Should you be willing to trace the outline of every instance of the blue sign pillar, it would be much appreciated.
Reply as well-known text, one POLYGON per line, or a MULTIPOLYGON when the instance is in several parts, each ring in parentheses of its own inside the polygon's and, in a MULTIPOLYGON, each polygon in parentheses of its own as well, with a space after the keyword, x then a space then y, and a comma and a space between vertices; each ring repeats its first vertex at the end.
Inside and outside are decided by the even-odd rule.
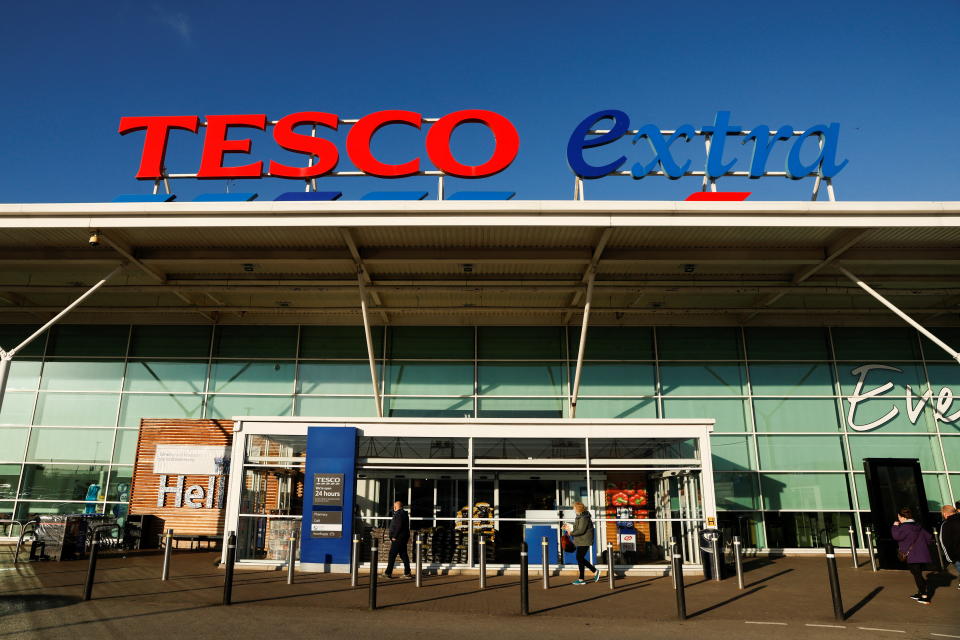
POLYGON ((357 429, 353 427, 325 427, 309 426, 307 433, 307 443, 301 540, 301 564, 322 564, 327 571, 335 565, 349 566, 350 559, 355 495, 357 429))

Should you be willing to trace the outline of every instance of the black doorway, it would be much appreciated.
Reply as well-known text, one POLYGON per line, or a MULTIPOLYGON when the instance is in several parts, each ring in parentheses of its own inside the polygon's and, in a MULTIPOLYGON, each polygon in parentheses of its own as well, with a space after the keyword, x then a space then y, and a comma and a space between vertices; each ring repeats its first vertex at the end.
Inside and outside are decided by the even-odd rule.
POLYGON ((927 503, 919 461, 915 459, 883 458, 865 458, 864 462, 866 481, 877 542, 879 567, 883 569, 907 569, 906 565, 897 560, 897 543, 892 539, 891 528, 900 508, 908 507, 912 510, 915 520, 922 526, 926 527, 927 511, 927 503))

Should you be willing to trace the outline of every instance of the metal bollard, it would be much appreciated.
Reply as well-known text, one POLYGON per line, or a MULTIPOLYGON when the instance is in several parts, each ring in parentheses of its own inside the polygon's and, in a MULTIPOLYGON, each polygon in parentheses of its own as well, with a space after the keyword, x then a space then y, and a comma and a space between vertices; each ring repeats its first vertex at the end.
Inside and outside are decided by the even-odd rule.
POLYGON ((839 582, 837 572, 837 568, 835 554, 833 544, 828 541, 825 545, 825 552, 827 564, 828 576, 832 597, 835 619, 841 621, 845 619, 839 582))
POLYGON ((676 589, 677 588, 676 577, 674 570, 673 563, 672 559, 675 552, 676 547, 676 543, 675 538, 671 538, 669 542, 669 556, 671 564, 670 565, 670 572, 673 584, 673 588, 676 589))
POLYGON ((236 553, 236 536, 234 532, 230 532, 228 538, 226 559, 224 583, 223 596, 223 605, 230 605, 232 602, 232 592, 234 569, 236 553))
POLYGON ((359 565, 359 552, 360 536, 355 534, 352 539, 351 562, 351 587, 354 588, 357 586, 359 565))
POLYGON ((939 570, 942 572, 946 570, 946 566, 943 549, 940 543, 939 536, 939 532, 935 527, 933 530, 934 547, 935 546, 937 550, 937 557, 939 565, 939 570))
POLYGON ((525 616, 529 614, 529 595, 528 591, 529 587, 528 580, 528 545, 525 541, 521 543, 520 564, 520 579, 521 601, 521 614, 525 616))
POLYGON ((719 534, 717 534, 709 541, 711 560, 711 565, 714 581, 721 581, 722 579, 721 571, 722 567, 722 560, 720 556, 719 541, 719 534))
POLYGON ((682 621, 686 619, 686 611, 684 585, 683 573, 682 556, 678 553, 674 553, 672 557, 672 566, 676 584, 676 593, 677 611, 678 619, 682 621))
POLYGON ((857 569, 859 564, 858 561, 857 551, 856 536, 855 530, 852 525, 848 527, 848 531, 850 539, 850 546, 851 554, 852 558, 853 568, 857 569))
POLYGON ((416 535, 415 544, 415 555, 416 573, 415 580, 417 588, 422 586, 422 576, 423 572, 422 565, 422 533, 418 532, 416 535))
POLYGON ((88 570, 85 583, 83 600, 87 601, 91 600, 95 576, 97 559, 99 548, 99 532, 94 531, 92 539, 91 550, 89 556, 89 561, 88 570))
POLYGON ((288 561, 287 584, 294 584, 295 572, 296 549, 295 544, 297 539, 295 535, 291 535, 288 542, 288 561))
POLYGON ((736 573, 738 582, 738 587, 741 591, 744 587, 742 559, 742 553, 741 542, 738 536, 733 536, 733 542, 734 560, 736 573))
POLYGON ((612 544, 608 541, 607 546, 607 559, 608 581, 608 585, 611 590, 615 589, 615 566, 613 556, 612 544))
POLYGON ((378 557, 378 541, 374 538, 371 542, 370 550, 371 554, 369 581, 369 602, 368 607, 371 611, 377 609, 377 603, 378 557))
POLYGON ((481 535, 478 545, 479 547, 479 587, 481 590, 486 588, 486 542, 485 538, 481 535))
POLYGON ((548 538, 544 536, 541 543, 542 553, 542 573, 543 589, 550 589, 549 574, 549 545, 548 538))
POLYGON ((172 539, 174 530, 172 528, 167 530, 165 537, 165 545, 161 580, 164 581, 168 580, 172 548, 172 539))
POLYGON ((877 572, 878 570, 873 540, 873 533, 869 527, 866 527, 864 532, 867 549, 872 571, 877 572))

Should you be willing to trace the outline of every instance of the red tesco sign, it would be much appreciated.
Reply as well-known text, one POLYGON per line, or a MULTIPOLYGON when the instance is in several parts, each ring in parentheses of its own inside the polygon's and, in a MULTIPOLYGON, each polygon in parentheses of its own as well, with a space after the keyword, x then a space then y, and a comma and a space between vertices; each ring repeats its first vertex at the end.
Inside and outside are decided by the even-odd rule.
MULTIPOLYGON (((336 114, 307 111, 288 115, 275 122, 273 137, 278 146, 289 151, 314 156, 313 166, 293 167, 270 160, 265 174, 263 161, 237 166, 223 166, 226 153, 251 153, 251 139, 228 139, 229 128, 247 127, 264 130, 268 124, 266 114, 224 115, 207 115, 207 123, 197 178, 208 179, 277 177, 299 179, 316 178, 334 171, 339 161, 339 151, 332 141, 294 131, 299 125, 315 125, 337 130, 340 120, 336 114)), ((481 178, 496 174, 511 164, 519 150, 519 135, 510 121, 495 112, 472 109, 450 113, 431 125, 426 135, 425 150, 432 164, 445 174, 465 178, 481 178), (495 135, 495 149, 490 159, 479 165, 466 165, 456 160, 450 147, 450 140, 455 128, 465 123, 481 123, 495 135)), ((400 164, 385 164, 373 156, 370 143, 375 133, 384 126, 400 124, 421 128, 424 119, 420 113, 402 110, 383 110, 364 116, 350 128, 346 141, 346 152, 357 169, 372 176, 394 178, 415 175, 420 172, 420 156, 400 164)), ((200 124, 199 116, 140 116, 121 118, 118 133, 122 135, 141 130, 146 132, 137 179, 161 179, 170 130, 177 129, 198 133, 200 124)))

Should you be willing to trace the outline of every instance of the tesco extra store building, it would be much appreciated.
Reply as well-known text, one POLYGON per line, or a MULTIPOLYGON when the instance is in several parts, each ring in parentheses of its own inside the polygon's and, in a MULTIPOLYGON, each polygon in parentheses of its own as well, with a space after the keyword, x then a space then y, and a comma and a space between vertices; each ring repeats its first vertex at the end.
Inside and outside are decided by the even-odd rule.
MULTIPOLYGON (((138 509, 137 484, 148 487, 143 504, 197 518, 214 509, 216 532, 237 531, 241 561, 270 562, 290 531, 301 531, 303 565, 344 565, 352 535, 381 529, 396 498, 409 504, 414 527, 429 537, 429 564, 475 566, 481 536, 493 563, 515 564, 521 540, 551 533, 575 500, 585 502, 599 526, 595 556, 602 562, 609 541, 621 566, 663 563, 667 542, 676 535, 690 563, 700 559, 696 533, 713 525, 758 551, 804 552, 826 542, 849 546, 848 530, 876 526, 870 499, 885 481, 868 473, 864 460, 913 460, 919 470, 917 491, 929 512, 960 497, 960 367, 949 345, 959 345, 960 202, 723 201, 711 169, 680 168, 706 186, 702 201, 592 201, 584 198, 584 170, 574 162, 576 194, 573 200, 529 201, 498 192, 450 192, 443 178, 463 175, 462 164, 412 172, 438 178, 430 193, 395 191, 363 195, 324 192, 315 177, 350 174, 325 165, 303 179, 307 190, 276 195, 226 194, 181 202, 164 193, 173 179, 197 174, 151 174, 146 151, 150 130, 139 177, 155 181, 154 193, 101 204, 0 204, 0 347, 10 350, 66 309, 71 310, 10 356, 0 418, 0 517, 23 521, 37 514, 105 512, 122 519, 138 509), (170 444, 224 449, 209 485, 175 468, 164 472, 148 454, 170 444), (165 432, 226 433, 226 440, 165 439, 165 432), (329 502, 318 491, 340 477, 342 495, 329 502)), ((790 135, 821 141, 819 163, 805 168, 816 187, 831 187, 830 127, 790 135)), ((581 138, 634 133, 608 113, 584 123, 581 138)), ((662 154, 649 175, 670 175, 669 145, 652 146, 662 154)), ((385 169, 356 149, 349 156, 369 175, 385 169)), ((211 166, 228 172, 214 139, 211 166)), ((719 129, 692 132, 716 143, 719 129)), ((214 118, 196 124, 213 136, 214 118)), ((627 173, 619 167, 601 167, 602 175, 627 173)))

